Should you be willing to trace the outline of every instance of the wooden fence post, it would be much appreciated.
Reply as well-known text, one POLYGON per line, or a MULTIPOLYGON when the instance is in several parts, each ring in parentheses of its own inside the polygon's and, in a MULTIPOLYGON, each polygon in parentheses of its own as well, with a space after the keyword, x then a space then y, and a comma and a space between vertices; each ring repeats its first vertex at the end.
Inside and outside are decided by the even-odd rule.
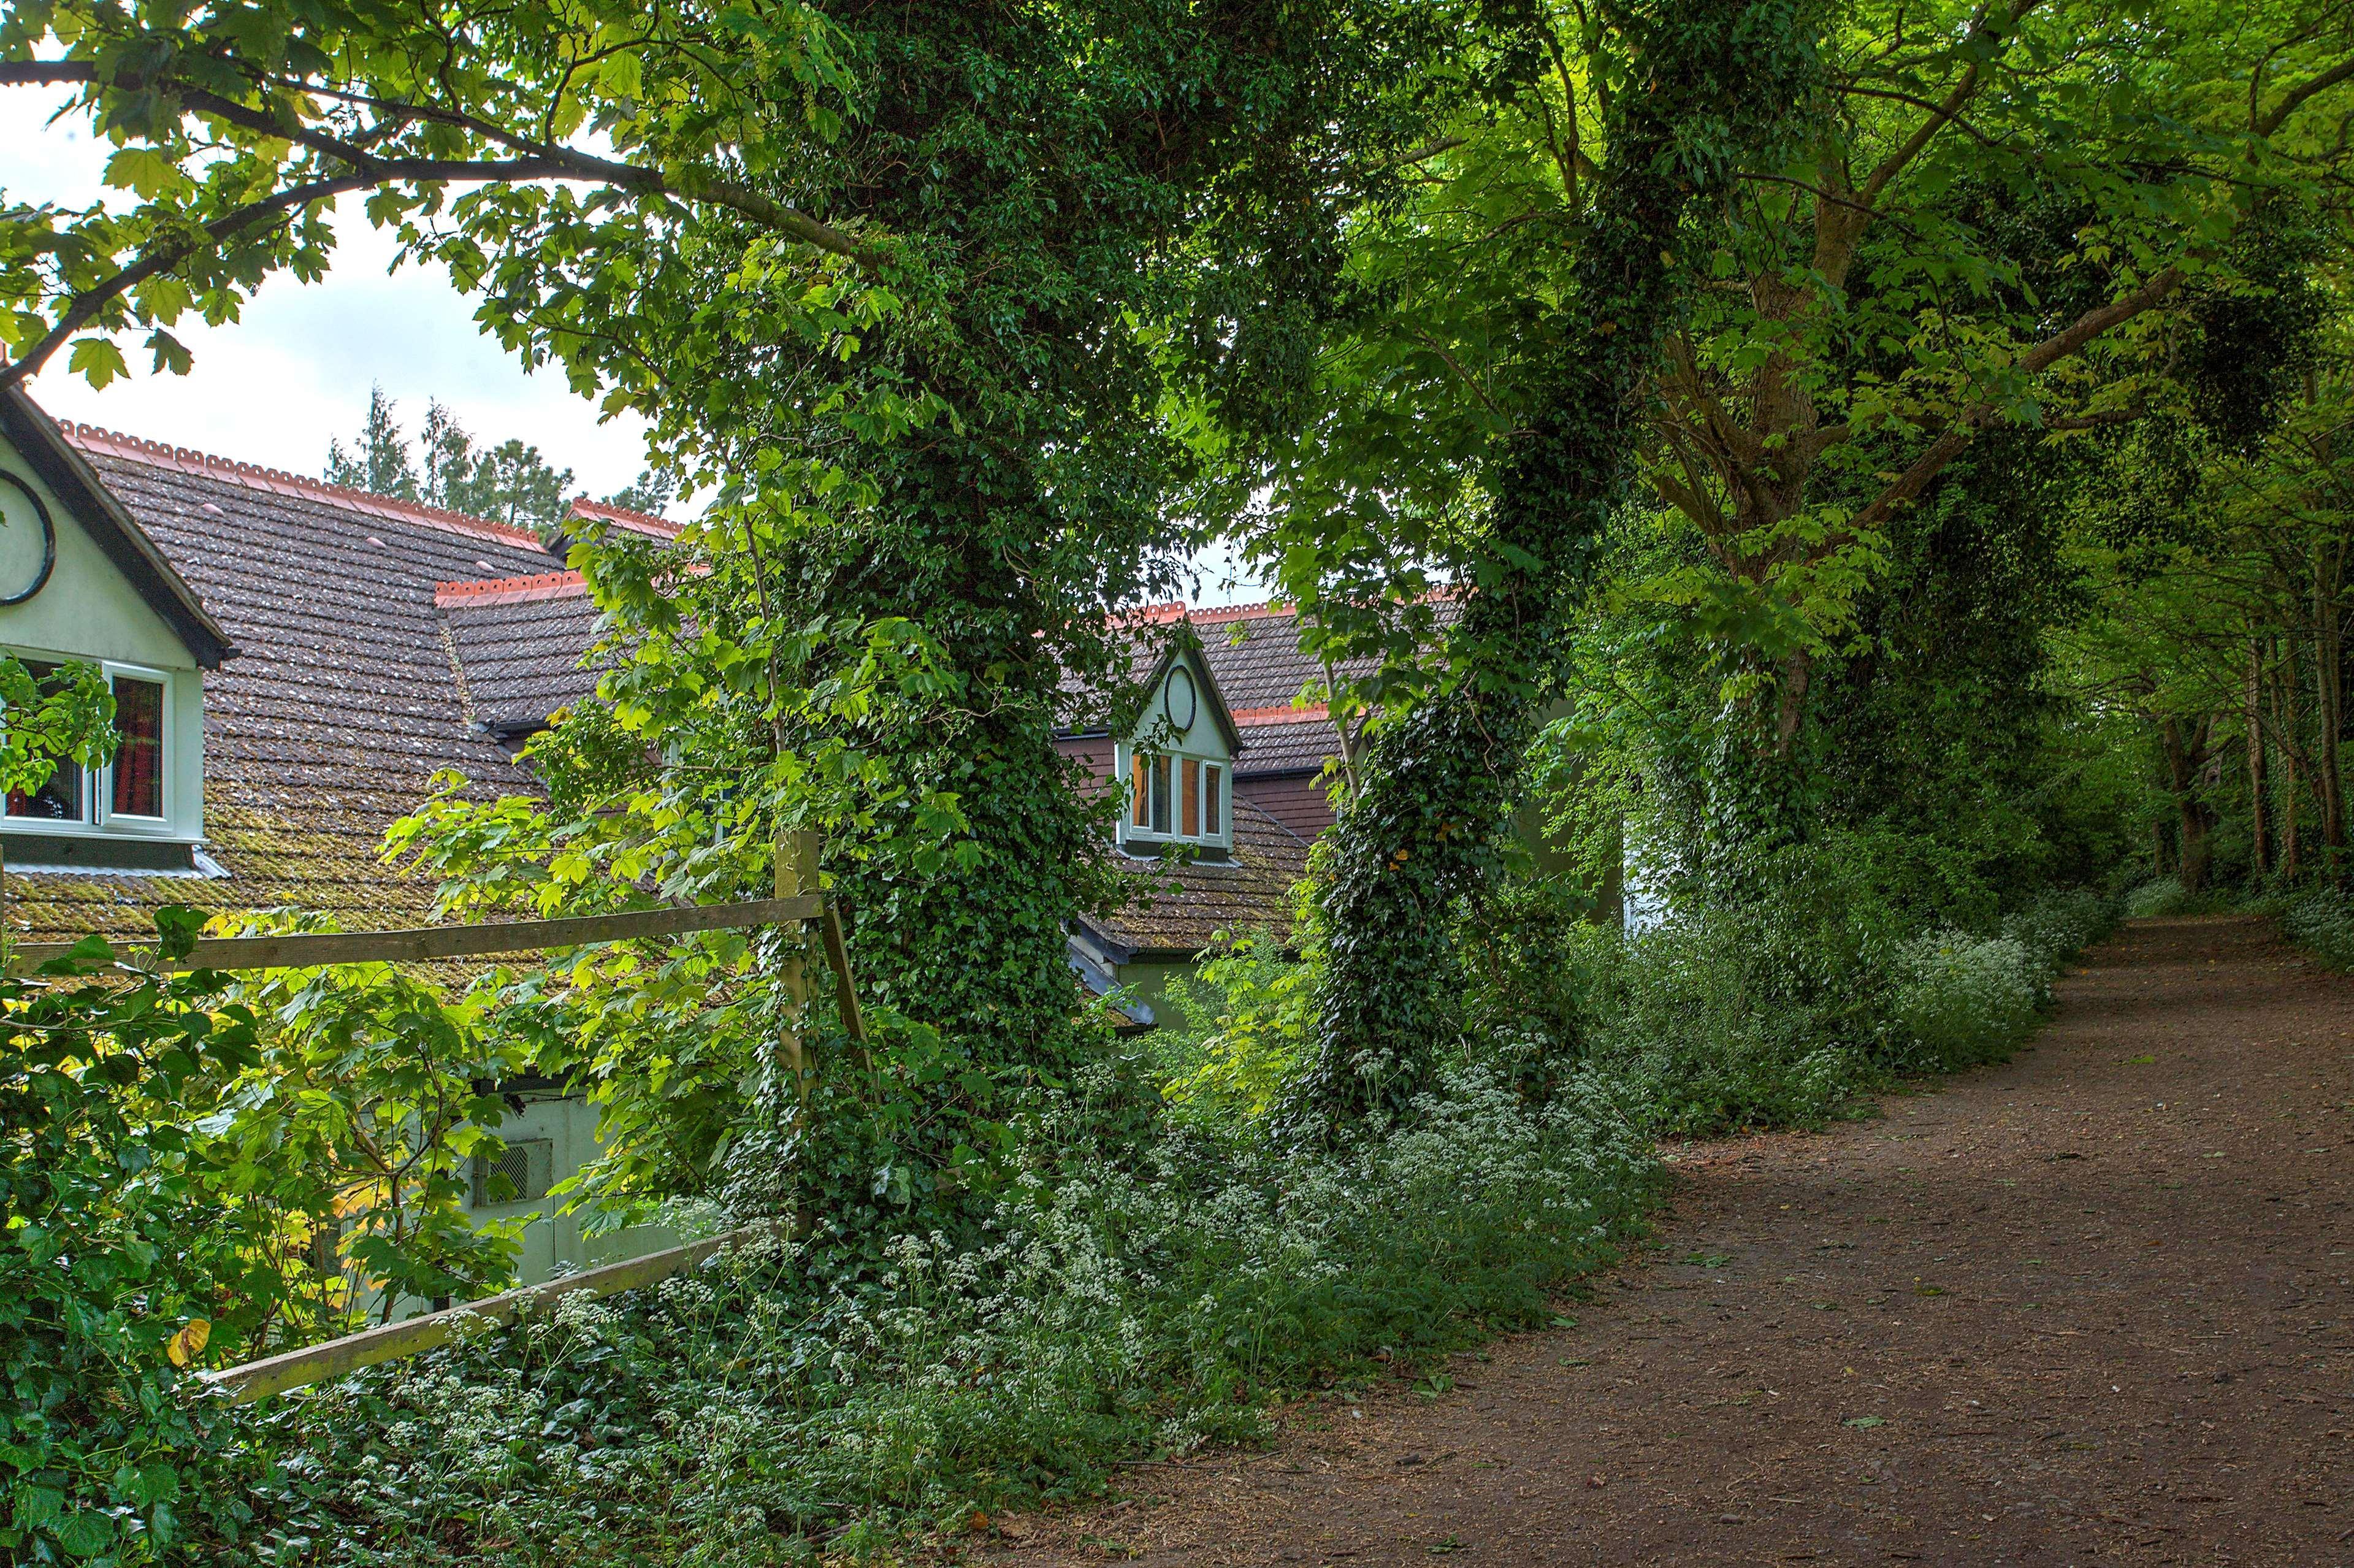
MULTIPOLYGON (((780 933, 785 944, 781 978, 788 1002, 789 1015, 780 1046, 794 1080, 797 1096, 805 1114, 814 1089, 804 1042, 809 988, 807 969, 808 933, 804 927, 780 933)), ((818 837, 813 832, 802 831, 779 835, 775 854, 775 895, 779 899, 818 894, 818 837)))

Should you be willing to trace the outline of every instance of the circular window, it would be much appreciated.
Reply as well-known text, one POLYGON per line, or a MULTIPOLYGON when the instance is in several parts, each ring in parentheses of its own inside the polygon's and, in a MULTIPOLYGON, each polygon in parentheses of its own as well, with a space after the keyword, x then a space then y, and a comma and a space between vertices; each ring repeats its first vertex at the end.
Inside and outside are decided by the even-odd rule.
POLYGON ((1181 735, 1190 731, 1193 725, 1197 711, 1197 694, 1190 672, 1182 664, 1172 669, 1166 683, 1166 707, 1172 726, 1181 735))
POLYGON ((16 475, 0 470, 0 608, 23 603, 39 592, 50 577, 55 562, 55 535, 50 514, 37 493, 16 475))

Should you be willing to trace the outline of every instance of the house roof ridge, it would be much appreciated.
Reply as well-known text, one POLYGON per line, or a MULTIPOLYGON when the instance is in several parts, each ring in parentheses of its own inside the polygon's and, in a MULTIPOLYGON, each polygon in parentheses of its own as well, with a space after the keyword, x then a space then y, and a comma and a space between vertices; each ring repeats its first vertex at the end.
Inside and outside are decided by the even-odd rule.
MULTIPOLYGON (((303 496, 374 516, 407 522, 537 550, 544 546, 536 531, 417 501, 394 497, 79 421, 58 419, 59 431, 79 449, 217 479, 269 493, 303 496)), ((584 494, 570 502, 567 514, 614 524, 663 538, 676 538, 682 526, 663 518, 591 500, 584 494)))
POLYGON ((576 570, 557 570, 507 577, 444 581, 434 584, 435 605, 439 609, 543 600, 585 595, 587 590, 584 574, 576 570))
POLYGON ((1300 705, 1287 704, 1230 710, 1230 715, 1238 726, 1259 726, 1299 722, 1326 723, 1330 720, 1329 704, 1300 705))
POLYGON ((1239 605, 1193 608, 1182 599, 1144 606, 1114 618, 1135 623, 1169 624, 1182 620, 1196 624, 1217 624, 1260 616, 1277 616, 1292 613, 1292 605, 1279 599, 1271 599, 1239 605))
POLYGON ((684 525, 658 515, 595 500, 584 493, 569 502, 569 515, 598 521, 605 521, 666 538, 676 538, 684 525))
POLYGON ((213 478, 275 493, 305 496, 375 516, 405 521, 537 549, 543 546, 536 532, 423 503, 387 496, 313 478, 81 422, 59 420, 62 434, 80 449, 213 478))

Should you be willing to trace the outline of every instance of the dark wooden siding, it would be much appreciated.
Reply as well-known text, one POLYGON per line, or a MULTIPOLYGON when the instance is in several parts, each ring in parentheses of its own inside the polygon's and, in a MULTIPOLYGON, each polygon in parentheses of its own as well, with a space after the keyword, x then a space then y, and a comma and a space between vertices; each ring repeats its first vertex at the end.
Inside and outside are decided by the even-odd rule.
POLYGON ((1059 737, 1054 743, 1059 755, 1082 758, 1098 780, 1108 780, 1113 765, 1115 742, 1110 736, 1059 737))
POLYGON ((1323 780, 1314 774, 1273 777, 1237 777, 1233 783, 1236 798, 1253 802, 1300 837, 1311 842, 1335 820, 1323 780))

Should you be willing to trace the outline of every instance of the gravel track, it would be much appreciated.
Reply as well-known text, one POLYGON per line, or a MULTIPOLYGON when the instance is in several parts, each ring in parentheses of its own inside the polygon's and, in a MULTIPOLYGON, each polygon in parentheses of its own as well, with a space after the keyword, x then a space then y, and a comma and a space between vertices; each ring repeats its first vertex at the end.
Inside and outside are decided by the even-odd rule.
POLYGON ((2056 1016, 2015 1061, 1883 1100, 1881 1116, 1821 1132, 1727 1140, 1674 1150, 1676 1181, 1657 1244, 1567 1308, 1577 1327, 1517 1337, 1451 1363, 1456 1390, 1427 1401, 1404 1387, 1298 1406, 1274 1448, 1129 1468, 1122 1499, 1072 1513, 1002 1521, 990 1549, 1014 1568, 1123 1560, 1166 1565, 1464 1563, 2354 1563, 2354 980, 2318 971, 2255 918, 2137 921, 2086 957, 2061 984, 2056 1016))

